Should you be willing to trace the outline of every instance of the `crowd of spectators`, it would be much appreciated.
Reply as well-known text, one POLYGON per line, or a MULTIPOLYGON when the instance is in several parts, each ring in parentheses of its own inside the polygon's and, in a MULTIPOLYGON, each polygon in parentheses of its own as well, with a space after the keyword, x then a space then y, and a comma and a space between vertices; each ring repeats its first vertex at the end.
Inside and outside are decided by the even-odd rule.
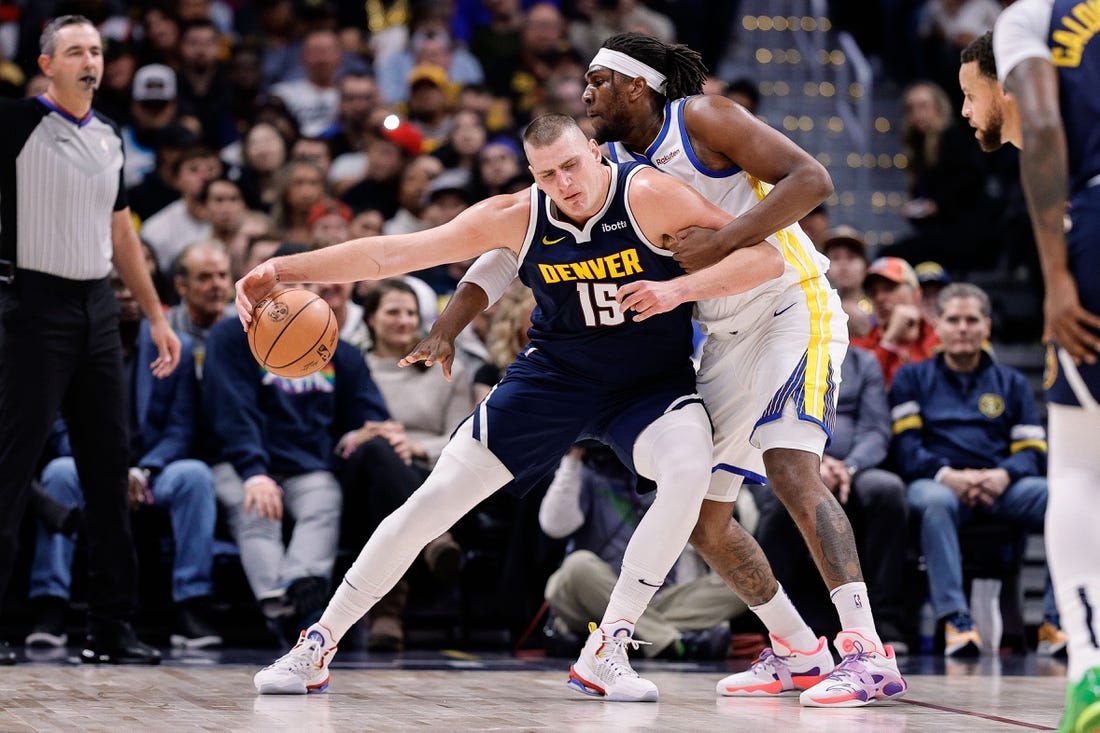
MULTIPOLYGON (((218 644, 217 591, 210 579, 214 537, 235 543, 254 600, 279 644, 316 615, 331 589, 338 552, 354 553, 381 519, 415 490, 457 424, 485 394, 523 342, 533 301, 518 289, 461 335, 451 382, 430 371, 395 367, 445 305, 469 263, 437 267, 378 284, 312 284, 338 316, 343 342, 329 368, 305 380, 285 380, 257 370, 229 305, 233 280, 267 257, 369 235, 418 231, 444 223, 487 196, 522 189, 532 183, 517 136, 526 121, 547 111, 572 115, 589 130, 581 97, 585 66, 604 37, 626 29, 697 43, 714 69, 724 49, 737 2, 704 33, 692 18, 700 3, 530 0, 374 0, 148 0, 0 2, 0 94, 38 95, 37 34, 46 18, 72 11, 90 16, 103 32, 106 69, 95 107, 120 125, 125 148, 124 180, 149 267, 187 354, 171 402, 135 412, 133 506, 167 510, 176 539, 171 596, 178 606, 171 641, 190 648, 218 644), (170 454, 152 451, 166 427, 147 423, 167 410, 180 424, 170 454)), ((997 265, 1004 246, 988 223, 993 214, 987 166, 953 104, 958 46, 989 25, 999 6, 994 0, 929 0, 914 17, 913 42, 923 50, 917 70, 879 48, 897 79, 922 78, 904 91, 904 140, 911 161, 910 238, 876 254, 851 227, 830 228, 824 208, 807 217, 803 226, 833 263, 830 275, 848 314, 853 348, 844 364, 837 431, 821 472, 854 521, 884 639, 901 645, 916 628, 898 601, 907 521, 929 526, 930 502, 959 522, 986 511, 1023 482, 1032 503, 1014 519, 1035 530, 1042 455, 1039 420, 1024 402, 998 435, 1004 444, 966 462, 946 453, 917 467, 909 450, 889 450, 914 440, 913 425, 910 390, 919 361, 935 362, 939 379, 953 379, 941 353, 944 285, 968 272, 997 265), (969 475, 997 476, 988 498, 957 488, 944 468, 969 475), (1036 464, 1020 472, 1021 450, 1036 464)), ((543 527, 552 538, 573 535, 571 554, 545 591, 558 626, 583 638, 578 599, 565 597, 597 562, 616 561, 611 547, 579 541, 601 521, 617 534, 632 526, 621 503, 638 501, 630 482, 589 447, 587 460, 567 459, 543 506, 543 527)), ((715 644, 714 625, 744 609, 712 575, 670 593, 653 611, 654 652, 674 657, 715 644), (685 614, 675 599, 711 598, 710 613, 685 614)), ((39 609, 28 643, 64 645, 74 526, 41 523, 29 593, 39 609)), ((474 514, 481 527, 518 522, 517 531, 498 533, 495 599, 504 599, 510 583, 538 593, 563 556, 559 542, 533 581, 513 558, 530 556, 544 487, 521 506, 486 505, 474 514)), ((371 613, 372 649, 400 649, 410 582, 449 588, 471 557, 461 527, 430 544, 423 555, 428 574, 410 575, 371 613)), ((787 590, 799 601, 797 537, 773 503, 757 496, 764 512, 757 532, 787 590)), ((959 549, 940 531, 929 572, 936 609, 956 635, 974 629, 958 587, 938 591, 944 552, 959 549)), ((79 505, 78 479, 60 443, 43 461, 42 486, 61 505, 79 505)), ((709 80, 706 92, 728 95, 754 111, 760 96, 752 80, 709 80)), ((170 390, 143 386, 140 327, 134 324, 128 349, 139 355, 130 387, 154 402, 170 390)), ((1013 160, 998 158, 1001 197, 1012 197, 1013 160)), ((1029 242, 1012 242, 1009 265, 1028 263, 1029 242)), ((988 298, 947 290, 977 301, 980 319, 990 318, 988 298)), ((976 368, 984 371, 994 360, 986 350, 976 368)), ((601 590, 588 588, 585 603, 598 602, 601 590)))

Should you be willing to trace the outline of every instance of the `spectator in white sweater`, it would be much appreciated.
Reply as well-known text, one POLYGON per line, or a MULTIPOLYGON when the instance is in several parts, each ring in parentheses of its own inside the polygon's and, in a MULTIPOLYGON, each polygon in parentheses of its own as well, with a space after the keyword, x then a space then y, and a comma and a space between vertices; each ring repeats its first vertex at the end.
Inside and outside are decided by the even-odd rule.
POLYGON ((414 465, 428 472, 435 463, 454 430, 473 409, 472 375, 459 363, 454 364, 450 381, 443 380, 421 363, 402 369, 397 363, 419 342, 422 327, 416 291, 401 279, 382 280, 366 297, 363 304, 364 316, 371 338, 371 347, 366 357, 373 377, 382 394, 394 420, 403 425, 408 443, 408 452, 414 465))

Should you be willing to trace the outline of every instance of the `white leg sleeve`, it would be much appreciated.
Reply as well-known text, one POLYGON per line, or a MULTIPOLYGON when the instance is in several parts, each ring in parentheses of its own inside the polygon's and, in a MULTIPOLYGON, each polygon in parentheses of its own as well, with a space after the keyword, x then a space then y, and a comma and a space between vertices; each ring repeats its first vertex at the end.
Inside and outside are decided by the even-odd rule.
POLYGON ((337 641, 404 575, 415 558, 429 541, 439 536, 475 506, 507 483, 512 477, 510 471, 484 446, 472 438, 468 420, 446 447, 429 477, 406 502, 381 523, 346 574, 320 620, 330 630, 337 641))
POLYGON ((1048 561, 1063 629, 1069 637, 1069 667, 1067 675, 1071 683, 1079 681, 1087 670, 1100 665, 1100 536, 1096 528, 1100 518, 1100 456, 1095 443, 1100 430, 1100 412, 1051 403, 1049 407, 1050 452, 1048 469, 1049 487, 1045 535, 1048 561))
POLYGON ((638 472, 655 480, 657 487, 656 497, 635 531, 626 549, 619 579, 613 592, 603 622, 608 623, 621 619, 634 623, 642 613, 681 553, 698 519, 701 502, 708 489, 713 450, 709 420, 702 405, 695 404, 664 414, 640 434, 635 444, 633 458, 638 472))

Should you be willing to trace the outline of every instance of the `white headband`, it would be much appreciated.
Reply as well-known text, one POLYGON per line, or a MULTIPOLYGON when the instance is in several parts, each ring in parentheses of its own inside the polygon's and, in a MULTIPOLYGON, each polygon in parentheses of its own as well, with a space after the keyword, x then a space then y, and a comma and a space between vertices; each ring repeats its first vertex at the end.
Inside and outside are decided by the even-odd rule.
POLYGON ((590 64, 589 68, 598 65, 623 74, 632 78, 642 77, 650 88, 661 94, 665 94, 665 76, 646 64, 624 53, 606 48, 600 48, 590 64))

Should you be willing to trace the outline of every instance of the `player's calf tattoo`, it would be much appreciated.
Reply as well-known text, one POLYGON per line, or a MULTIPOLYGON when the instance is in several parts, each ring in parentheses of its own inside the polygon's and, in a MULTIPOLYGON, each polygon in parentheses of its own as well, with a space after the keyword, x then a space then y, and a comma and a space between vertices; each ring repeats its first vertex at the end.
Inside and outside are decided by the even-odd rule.
POLYGON ((816 507, 816 538, 818 547, 814 548, 811 542, 811 550, 815 556, 824 580, 830 588, 850 582, 863 582, 862 574, 851 525, 839 504, 834 500, 824 500, 816 507))

